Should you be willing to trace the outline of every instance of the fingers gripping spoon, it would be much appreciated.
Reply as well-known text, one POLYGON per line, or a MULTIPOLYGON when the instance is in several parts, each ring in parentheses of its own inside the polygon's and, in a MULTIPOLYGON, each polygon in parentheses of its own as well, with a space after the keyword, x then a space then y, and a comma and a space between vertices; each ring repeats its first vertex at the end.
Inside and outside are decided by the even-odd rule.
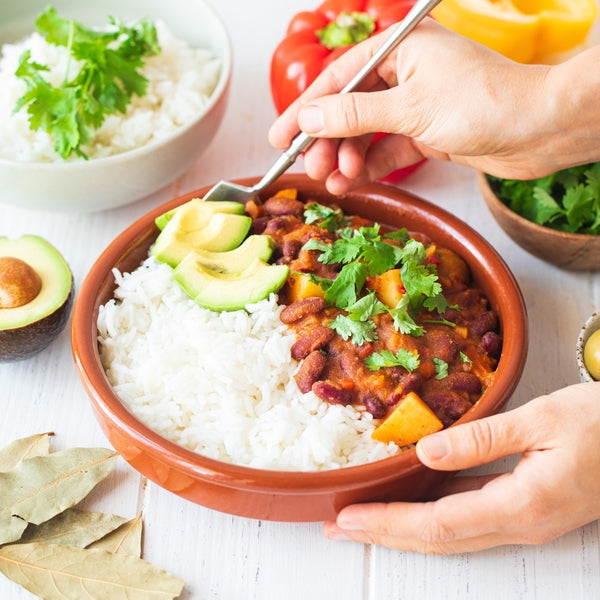
MULTIPOLYGON (((258 183, 251 187, 245 186, 222 180, 210 189, 204 197, 204 201, 236 201, 244 204, 256 196, 259 192, 272 183, 292 165, 298 156, 310 146, 315 139, 302 131, 293 140, 288 149, 284 151, 258 183)), ((398 43, 404 39, 425 16, 439 4, 442 0, 417 0, 404 19, 398 24, 393 32, 362 68, 345 86, 339 93, 348 93, 354 91, 371 71, 381 62, 398 43)))

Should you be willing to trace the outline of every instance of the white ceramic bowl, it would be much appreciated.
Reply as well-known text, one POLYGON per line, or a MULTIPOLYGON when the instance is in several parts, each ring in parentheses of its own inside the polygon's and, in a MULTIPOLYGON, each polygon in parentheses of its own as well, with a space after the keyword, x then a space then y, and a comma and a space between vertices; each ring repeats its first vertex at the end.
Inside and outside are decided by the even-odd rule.
POLYGON ((596 331, 600 329, 600 311, 597 311, 588 318, 582 327, 579 334, 576 345, 576 359, 580 382, 591 382, 595 380, 589 372, 585 365, 584 354, 585 345, 590 336, 596 331))
MULTIPOLYGON (((232 65, 232 53, 230 39, 223 23, 210 6, 201 0, 53 0, 52 4, 60 16, 72 18, 89 26, 102 26, 110 15, 126 21, 145 17, 163 20, 173 35, 196 47, 207 48, 221 60, 221 71, 218 83, 205 110, 195 120, 167 138, 118 155, 81 162, 47 163, 23 163, 0 158, 0 202, 41 209, 65 211, 89 212, 112 208, 134 202, 170 183, 189 168, 214 137, 224 115, 232 65)), ((36 16, 45 9, 48 0, 0 1, 0 44, 15 42, 33 33, 36 16)))

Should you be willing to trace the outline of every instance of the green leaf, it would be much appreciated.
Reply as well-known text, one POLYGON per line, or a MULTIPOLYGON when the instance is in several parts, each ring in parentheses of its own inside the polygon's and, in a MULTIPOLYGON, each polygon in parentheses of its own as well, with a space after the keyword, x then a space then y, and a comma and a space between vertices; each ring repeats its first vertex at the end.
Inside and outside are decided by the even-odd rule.
POLYGON ((314 202, 309 202, 305 205, 304 216, 305 223, 309 224, 316 223, 321 227, 331 232, 335 231, 346 225, 346 219, 341 209, 336 209, 314 202))
POLYGON ((109 474, 118 458, 114 451, 102 448, 73 448, 43 456, 34 457, 21 462, 12 470, 6 473, 0 473, 0 544, 16 541, 21 537, 28 523, 41 524, 83 499, 95 485, 109 474))
POLYGON ((39 33, 43 35, 48 43, 66 47, 72 60, 67 66, 67 74, 62 86, 52 86, 41 74, 49 68, 32 61, 29 52, 24 53, 14 74, 26 82, 28 91, 17 100, 15 111, 27 108, 31 130, 36 131, 42 129, 55 139, 55 151, 65 159, 74 153, 85 158, 82 147, 90 142, 93 130, 101 125, 107 115, 125 111, 133 95, 143 96, 146 92, 148 82, 139 71, 147 57, 159 53, 156 30, 149 21, 143 20, 131 27, 110 19, 113 26, 110 31, 100 31, 87 28, 79 23, 60 17, 50 5, 36 20, 36 26, 39 33), (74 74, 70 73, 72 62, 74 74))
POLYGON ((184 584, 182 580, 135 556, 114 553, 97 549, 84 549, 68 546, 33 543, 26 544, 11 544, 0 548, 0 570, 10 579, 45 600, 80 600, 84 598, 104 598, 112 600, 164 600, 178 597, 181 593, 184 584))
POLYGON ((448 376, 448 370, 449 366, 447 362, 446 362, 441 359, 434 357, 433 360, 435 367, 435 374, 436 372, 435 378, 438 380, 443 379, 448 376))
POLYGON ((366 280, 367 274, 367 267, 362 263, 356 261, 348 264, 343 267, 325 294, 325 299, 329 304, 334 304, 339 308, 345 308, 355 303, 359 294, 366 280))
POLYGON ((404 368, 409 372, 414 371, 420 364, 420 358, 418 352, 401 348, 395 353, 389 350, 384 350, 378 353, 374 353, 365 358, 365 364, 370 370, 375 371, 385 367, 400 366, 404 368))
POLYGON ((50 453, 49 442, 50 433, 42 433, 15 440, 1 449, 0 450, 0 472, 6 472, 12 470, 19 463, 23 460, 37 456, 44 456, 50 453))
POLYGON ((122 554, 141 557, 142 532, 143 526, 141 512, 137 517, 124 523, 107 535, 89 545, 88 548, 104 550, 116 554, 122 554))
POLYGON ((84 548, 93 542, 105 536, 119 527, 126 521, 124 517, 97 512, 83 511, 73 508, 69 508, 51 519, 39 525, 29 525, 20 539, 17 543, 39 542, 41 543, 69 545, 84 548))
POLYGON ((353 343, 357 345, 362 345, 363 343, 373 341, 377 339, 377 335, 375 323, 369 320, 363 321, 357 318, 352 318, 352 316, 338 315, 329 325, 342 339, 347 340, 351 338, 353 343))

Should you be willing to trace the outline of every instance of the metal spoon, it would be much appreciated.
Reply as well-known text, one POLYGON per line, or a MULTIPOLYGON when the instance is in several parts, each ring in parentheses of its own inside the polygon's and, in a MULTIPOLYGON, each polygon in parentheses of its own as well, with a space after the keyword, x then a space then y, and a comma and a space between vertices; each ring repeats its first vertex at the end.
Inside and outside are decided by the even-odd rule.
MULTIPOLYGON (((219 201, 226 200, 246 203, 285 172, 295 161, 298 156, 310 146, 315 139, 302 131, 292 141, 291 145, 281 155, 258 183, 251 187, 245 186, 222 180, 210 189, 204 197, 205 201, 219 201)), ((417 24, 439 4, 442 0, 418 0, 413 6, 406 16, 396 27, 394 31, 379 49, 354 77, 345 86, 339 93, 346 93, 354 91, 371 71, 385 58, 390 51, 412 31, 417 24)))

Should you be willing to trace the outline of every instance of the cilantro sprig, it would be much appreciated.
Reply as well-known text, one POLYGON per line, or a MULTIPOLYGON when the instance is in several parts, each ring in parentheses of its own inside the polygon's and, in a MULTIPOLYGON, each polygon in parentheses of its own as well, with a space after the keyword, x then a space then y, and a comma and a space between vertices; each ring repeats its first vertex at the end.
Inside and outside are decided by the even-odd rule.
POLYGON ((566 232, 592 234, 600 234, 600 163, 592 163, 559 171, 542 178, 524 181, 499 178, 487 175, 492 188, 501 200, 515 212, 523 217, 540 225, 566 232))
POLYGON ((106 116, 118 112, 124 113, 133 95, 143 96, 146 92, 148 81, 138 70, 143 66, 145 58, 160 53, 156 29, 150 21, 144 19, 130 26, 109 17, 110 28, 106 31, 99 31, 87 28, 80 23, 60 17, 52 6, 48 6, 36 19, 36 29, 50 44, 66 47, 69 51, 69 62, 64 82, 55 88, 43 75, 49 70, 48 66, 33 61, 29 49, 21 55, 15 75, 26 82, 28 91, 16 102, 15 113, 26 107, 29 117, 30 128, 35 131, 42 129, 54 138, 56 152, 65 159, 74 154, 87 159, 82 149, 92 138, 94 130, 102 125, 106 116))
POLYGON ((312 250, 320 252, 318 260, 325 264, 342 265, 334 281, 313 279, 325 292, 324 297, 328 304, 344 310, 346 314, 339 315, 329 325, 345 340, 351 338, 357 345, 377 339, 376 325, 371 318, 384 312, 389 312, 398 331, 416 336, 424 334, 423 328, 415 322, 415 317, 424 309, 441 313, 446 309, 447 303, 437 276, 436 267, 426 262, 426 252, 423 244, 409 237, 405 229, 382 234, 379 224, 354 228, 347 225, 340 211, 313 202, 308 204, 305 213, 305 222, 318 224, 330 231, 335 231, 338 236, 333 243, 313 238, 303 246, 303 250, 312 250), (397 306, 393 308, 387 307, 378 300, 374 292, 363 293, 367 279, 375 277, 393 268, 400 268, 400 276, 406 292, 397 306))
POLYGON ((375 371, 385 367, 401 366, 405 368, 409 373, 412 372, 420 366, 420 359, 419 354, 415 351, 402 348, 395 353, 389 350, 384 350, 378 353, 373 353, 365 358, 365 364, 370 370, 375 371))

